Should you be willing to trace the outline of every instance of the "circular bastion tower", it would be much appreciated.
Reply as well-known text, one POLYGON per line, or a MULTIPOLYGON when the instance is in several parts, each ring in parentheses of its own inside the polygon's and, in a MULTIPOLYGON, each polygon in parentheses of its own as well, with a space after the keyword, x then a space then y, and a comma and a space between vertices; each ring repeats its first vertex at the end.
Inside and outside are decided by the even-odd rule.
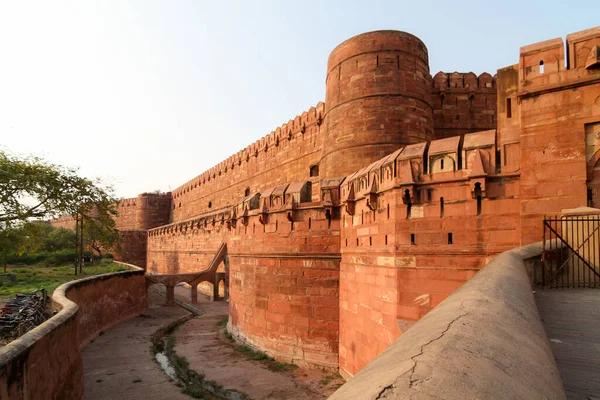
POLYGON ((433 139, 433 113, 430 99, 432 80, 429 70, 427 48, 419 38, 406 32, 396 31, 375 31, 358 35, 343 42, 333 50, 328 59, 324 124, 326 128, 320 165, 321 176, 328 178, 345 176, 393 152, 403 145, 417 143, 433 139))

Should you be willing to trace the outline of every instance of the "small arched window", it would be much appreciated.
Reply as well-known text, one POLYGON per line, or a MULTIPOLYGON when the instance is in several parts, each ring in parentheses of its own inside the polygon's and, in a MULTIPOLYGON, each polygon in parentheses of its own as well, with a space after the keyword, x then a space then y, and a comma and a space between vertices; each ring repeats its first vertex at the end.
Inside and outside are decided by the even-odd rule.
POLYGON ((246 197, 248 197, 250 194, 250 189, 248 186, 245 190, 244 195, 246 197))
POLYGON ((314 165, 310 167, 310 174, 309 172, 310 177, 315 177, 319 176, 319 167, 318 165, 314 165))
POLYGON ((212 201, 209 201, 208 204, 208 208, 212 208, 212 201))
POLYGON ((440 170, 443 170, 444 168, 444 161, 443 157, 440 161, 440 170))
POLYGON ((544 62, 542 61, 540 61, 539 66, 539 72, 540 74, 544 74, 544 62))

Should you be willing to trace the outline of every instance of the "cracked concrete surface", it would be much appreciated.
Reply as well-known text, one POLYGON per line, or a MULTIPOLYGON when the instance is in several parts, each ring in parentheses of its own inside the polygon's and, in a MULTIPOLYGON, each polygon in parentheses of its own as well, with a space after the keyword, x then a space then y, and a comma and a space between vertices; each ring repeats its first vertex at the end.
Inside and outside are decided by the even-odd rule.
POLYGON ((536 398, 565 399, 565 394, 547 337, 542 326, 525 269, 525 260, 541 253, 541 246, 536 244, 507 252, 497 257, 482 270, 417 323, 372 362, 331 396, 330 400, 353 399, 458 399, 473 398, 532 399, 536 398))

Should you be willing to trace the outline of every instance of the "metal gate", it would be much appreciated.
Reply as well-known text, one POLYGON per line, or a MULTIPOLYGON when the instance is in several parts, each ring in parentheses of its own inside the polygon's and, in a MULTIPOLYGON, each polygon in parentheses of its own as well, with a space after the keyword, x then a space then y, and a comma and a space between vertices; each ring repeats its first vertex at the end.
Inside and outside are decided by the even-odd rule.
POLYGON ((590 216, 544 217, 544 237, 541 270, 534 272, 536 281, 546 288, 565 288, 600 287, 600 215, 590 216))

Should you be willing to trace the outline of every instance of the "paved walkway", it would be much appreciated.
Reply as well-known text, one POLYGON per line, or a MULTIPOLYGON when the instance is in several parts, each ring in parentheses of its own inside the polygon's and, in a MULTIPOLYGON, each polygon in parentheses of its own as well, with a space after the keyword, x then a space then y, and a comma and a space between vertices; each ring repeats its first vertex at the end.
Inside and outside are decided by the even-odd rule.
POLYGON ((540 315, 550 342, 564 385, 568 399, 600 400, 600 289, 568 289, 566 290, 538 290, 535 295, 540 315))
POLYGON ((165 298, 150 291, 149 296, 149 306, 147 314, 135 318, 113 328, 97 338, 83 351, 85 400, 109 399, 148 400, 159 399, 190 400, 188 396, 182 394, 180 389, 170 380, 157 363, 153 361, 151 350, 151 335, 160 327, 188 313, 180 307, 165 307, 165 298))

